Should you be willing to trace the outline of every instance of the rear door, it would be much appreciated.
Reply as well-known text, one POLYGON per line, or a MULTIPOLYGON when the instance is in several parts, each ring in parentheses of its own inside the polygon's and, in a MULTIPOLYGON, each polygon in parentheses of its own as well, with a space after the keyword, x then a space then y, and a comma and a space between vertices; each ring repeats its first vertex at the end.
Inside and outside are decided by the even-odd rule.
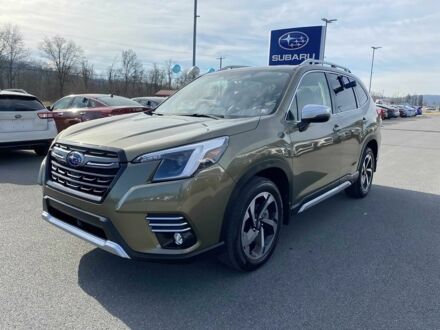
POLYGON ((368 98, 365 94, 358 106, 356 99, 354 88, 349 86, 350 80, 347 76, 338 74, 326 73, 334 102, 334 109, 338 120, 336 134, 341 146, 341 170, 340 177, 356 172, 362 145, 363 117, 365 110, 364 106, 368 98), (361 107, 361 102, 363 103, 361 107))
POLYGON ((39 118, 38 112, 45 111, 44 105, 34 97, 22 95, 0 95, 0 133, 19 133, 37 131, 43 131, 48 129, 48 120, 39 118))

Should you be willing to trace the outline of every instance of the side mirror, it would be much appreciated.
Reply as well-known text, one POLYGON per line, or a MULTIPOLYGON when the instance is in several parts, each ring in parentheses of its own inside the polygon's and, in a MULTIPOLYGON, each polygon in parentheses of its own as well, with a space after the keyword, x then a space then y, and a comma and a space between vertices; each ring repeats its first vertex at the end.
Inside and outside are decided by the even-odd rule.
POLYGON ((322 105, 308 104, 310 105, 305 105, 303 109, 302 110, 302 122, 309 123, 314 123, 325 122, 329 120, 331 115, 331 110, 329 107, 322 105))
POLYGON ((310 123, 318 123, 327 122, 330 118, 331 114, 331 110, 329 107, 322 105, 310 104, 304 106, 302 110, 302 116, 299 128, 301 132, 306 129, 310 123))
POLYGON ((53 110, 52 106, 48 105, 46 108, 48 109, 46 110, 52 111, 53 110))

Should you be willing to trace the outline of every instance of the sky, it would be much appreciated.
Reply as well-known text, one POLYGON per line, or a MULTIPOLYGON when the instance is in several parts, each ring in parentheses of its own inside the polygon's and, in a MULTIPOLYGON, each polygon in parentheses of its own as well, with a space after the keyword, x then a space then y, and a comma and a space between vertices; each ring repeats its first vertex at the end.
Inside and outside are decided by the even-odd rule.
MULTIPOLYGON (((224 65, 240 65, 263 66, 268 64, 268 47, 270 30, 303 26, 322 25, 321 18, 338 18, 328 28, 325 59, 347 67, 368 85, 370 73, 372 46, 383 46, 376 52, 372 91, 390 96, 399 96, 407 94, 440 94, 440 0, 367 0, 316 0, 312 1, 260 0, 198 0, 197 64, 202 72, 219 65, 218 56, 225 56, 224 65)), ((8 23, 19 25, 33 57, 42 58, 37 46, 45 36, 51 37, 57 34, 72 40, 83 48, 85 54, 98 72, 104 72, 120 54, 122 50, 133 48, 147 70, 154 63, 162 64, 169 59, 185 68, 190 68, 192 57, 193 0, 171 0, 161 1, 147 0, 0 0, 0 25, 8 23)))

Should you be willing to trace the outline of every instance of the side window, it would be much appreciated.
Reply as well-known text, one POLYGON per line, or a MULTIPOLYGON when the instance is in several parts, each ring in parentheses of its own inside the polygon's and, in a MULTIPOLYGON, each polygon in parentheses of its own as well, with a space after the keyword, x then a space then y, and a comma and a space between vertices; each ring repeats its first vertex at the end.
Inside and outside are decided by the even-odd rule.
POLYGON ((344 76, 333 74, 328 74, 329 81, 330 87, 334 95, 335 99, 335 106, 336 112, 342 112, 357 109, 357 106, 354 93, 353 88, 344 88, 345 84, 349 83, 348 78, 344 76))
POLYGON ((315 104, 316 105, 323 105, 327 106, 331 109, 331 100, 328 86, 326 78, 323 72, 313 72, 305 75, 302 79, 296 93, 297 105, 298 110, 301 112, 305 105, 315 104))
POLYGON ((296 119, 294 118, 299 118, 298 111, 297 100, 297 96, 295 95, 294 99, 293 99, 291 104, 287 116, 287 120, 291 121, 294 120, 296 119))
POLYGON ((65 97, 53 104, 53 110, 60 110, 67 109, 69 106, 72 100, 72 97, 65 97))
POLYGON ((88 102, 87 107, 90 108, 94 108, 103 107, 103 104, 102 104, 97 101, 93 99, 88 99, 88 102))
POLYGON ((71 108, 86 108, 88 105, 88 99, 82 96, 76 96, 78 97, 74 97, 74 99, 72 103, 71 108))
POLYGON ((365 105, 365 102, 366 104, 368 100, 368 96, 364 89, 363 89, 359 83, 358 81, 357 84, 354 88, 357 100, 358 107, 365 105))

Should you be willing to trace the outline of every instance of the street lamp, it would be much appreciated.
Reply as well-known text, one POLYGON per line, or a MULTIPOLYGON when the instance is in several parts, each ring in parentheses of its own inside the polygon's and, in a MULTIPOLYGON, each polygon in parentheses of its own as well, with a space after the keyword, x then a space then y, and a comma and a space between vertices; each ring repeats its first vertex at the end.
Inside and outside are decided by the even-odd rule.
POLYGON ((337 19, 332 19, 322 18, 321 20, 325 22, 325 29, 323 50, 322 52, 323 56, 322 60, 324 60, 325 52, 326 41, 327 33, 327 28, 328 24, 332 23, 337 21, 337 19))
POLYGON ((215 59, 219 60, 219 69, 221 70, 222 68, 223 60, 227 59, 225 58, 227 57, 221 56, 215 59))
POLYGON ((197 23, 197 18, 201 17, 197 14, 197 0, 194 0, 194 17, 193 36, 193 57, 192 62, 193 68, 196 64, 196 41, 197 23))
POLYGON ((380 46, 373 46, 371 47, 373 51, 372 54, 371 70, 370 74, 369 89, 369 93, 371 93, 372 76, 373 72, 374 61, 375 55, 375 51, 378 49, 383 48, 380 46))

